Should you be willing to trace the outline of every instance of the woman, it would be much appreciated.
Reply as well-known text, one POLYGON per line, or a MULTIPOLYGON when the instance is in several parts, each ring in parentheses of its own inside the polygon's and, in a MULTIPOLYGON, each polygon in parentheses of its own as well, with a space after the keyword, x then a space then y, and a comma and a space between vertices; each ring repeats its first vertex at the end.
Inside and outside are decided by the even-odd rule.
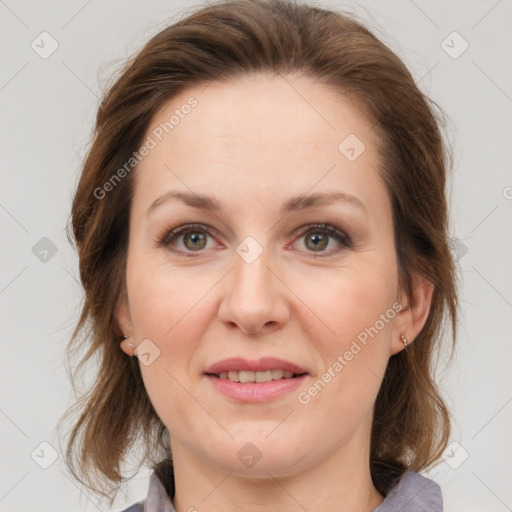
POLYGON ((432 366, 445 324, 451 322, 454 343, 457 305, 454 265, 449 248, 445 181, 450 156, 441 135, 434 104, 418 88, 401 60, 352 17, 320 8, 281 1, 251 0, 210 4, 160 32, 129 63, 105 96, 98 111, 94 141, 86 158, 72 207, 72 224, 86 300, 69 349, 88 343, 80 367, 95 354, 101 364, 93 387, 78 405, 82 410, 69 439, 67 458, 74 475, 94 491, 111 498, 124 478, 122 466, 134 443, 146 449, 139 462, 149 461, 154 468, 147 497, 127 511, 300 510, 359 511, 443 510, 440 486, 418 473, 438 462, 449 439, 450 417, 434 381, 432 366))

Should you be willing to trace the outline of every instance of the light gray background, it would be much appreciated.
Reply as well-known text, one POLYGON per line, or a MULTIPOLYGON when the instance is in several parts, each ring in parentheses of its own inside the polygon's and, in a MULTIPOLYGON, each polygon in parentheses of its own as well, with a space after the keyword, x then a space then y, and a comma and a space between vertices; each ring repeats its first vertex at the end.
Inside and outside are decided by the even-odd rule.
MULTIPOLYGON (((55 425, 71 401, 72 394, 63 362, 63 350, 78 316, 81 292, 77 279, 77 257, 68 243, 63 230, 69 215, 71 198, 90 135, 102 86, 123 59, 134 52, 152 35, 183 12, 192 10, 193 2, 152 0, 137 1, 0 1, 1 74, 0 78, 2 174, 0 217, 2 229, 0 291, 1 314, 0 469, 0 511, 57 512, 108 510, 68 477, 61 456, 46 470, 37 465, 51 462, 51 449, 44 442, 58 449, 55 425), (44 60, 30 46, 43 30, 49 32, 60 46, 51 56, 44 60), (44 263, 31 250, 42 237, 50 238, 58 252, 44 263)), ((461 310, 458 353, 452 365, 439 376, 455 418, 452 440, 461 444, 427 475, 442 485, 446 511, 512 511, 511 467, 512 395, 511 377, 512 279, 512 238, 511 234, 512 190, 511 160, 512 90, 511 50, 512 36, 512 2, 508 0, 462 1, 390 0, 384 1, 317 3, 358 13, 389 44, 407 63, 421 87, 447 111, 456 169, 451 198, 453 248, 459 259, 461 310), (445 51, 458 52, 463 41, 449 34, 456 30, 470 46, 456 59, 445 51)), ((146 495, 149 471, 143 471, 127 485, 114 510, 119 510, 146 495)))

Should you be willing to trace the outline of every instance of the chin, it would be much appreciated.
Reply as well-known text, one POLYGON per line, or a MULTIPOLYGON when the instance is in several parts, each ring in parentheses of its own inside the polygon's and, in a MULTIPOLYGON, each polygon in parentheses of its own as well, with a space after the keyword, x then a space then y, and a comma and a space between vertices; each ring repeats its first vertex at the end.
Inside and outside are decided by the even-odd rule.
POLYGON ((222 471, 231 472, 235 475, 258 478, 267 478, 271 475, 275 477, 280 476, 286 476, 299 470, 306 457, 306 453, 301 451, 300 446, 309 446, 299 437, 295 439, 284 431, 273 439, 274 433, 267 437, 271 429, 266 429, 263 435, 257 428, 252 434, 249 428, 223 443, 211 441, 207 451, 211 459, 222 471), (216 449, 212 451, 214 444, 216 449))

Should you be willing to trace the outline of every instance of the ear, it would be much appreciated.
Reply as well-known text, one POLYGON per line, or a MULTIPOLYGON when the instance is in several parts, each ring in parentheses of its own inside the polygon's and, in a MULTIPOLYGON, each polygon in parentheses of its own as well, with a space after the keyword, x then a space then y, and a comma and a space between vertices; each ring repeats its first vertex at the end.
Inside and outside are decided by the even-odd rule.
POLYGON ((400 302, 402 308, 396 317, 392 332, 392 338, 390 348, 390 356, 399 352, 406 348, 400 336, 404 336, 409 344, 416 338, 423 328, 427 320, 431 305, 434 286, 426 277, 419 273, 415 273, 412 277, 412 296, 408 297, 404 291, 401 292, 400 302))
MULTIPOLYGON (((120 330, 123 334, 131 339, 133 331, 133 327, 131 319, 131 315, 129 305, 127 297, 125 293, 123 293, 117 304, 115 313, 114 317, 120 330)), ((133 347, 128 346, 127 343, 121 342, 120 347, 126 354, 132 356, 134 351, 133 347)), ((129 341, 133 343, 133 340, 129 340, 129 341)))

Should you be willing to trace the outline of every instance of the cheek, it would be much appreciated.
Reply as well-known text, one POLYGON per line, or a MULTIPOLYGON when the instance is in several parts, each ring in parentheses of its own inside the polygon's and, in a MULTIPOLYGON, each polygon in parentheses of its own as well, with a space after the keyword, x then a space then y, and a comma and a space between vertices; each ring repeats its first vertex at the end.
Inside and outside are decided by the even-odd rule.
MULTIPOLYGON (((392 306, 395 300, 396 276, 393 265, 394 259, 379 262, 368 260, 365 265, 351 266, 332 273, 324 279, 317 281, 313 292, 302 288, 299 293, 308 298, 307 304, 323 322, 319 322, 317 318, 312 317, 308 333, 317 352, 321 354, 322 364, 326 373, 316 376, 326 383, 327 393, 323 391, 313 400, 320 402, 327 401, 331 404, 329 408, 334 416, 340 415, 339 420, 347 421, 346 414, 350 410, 354 421, 358 421, 369 411, 376 397, 389 357, 391 330, 396 313, 392 306), (313 321, 317 327, 313 329, 313 321)), ((318 389, 323 389, 323 384, 318 384, 318 389)))
POLYGON ((194 404, 187 391, 190 386, 190 374, 193 368, 192 361, 204 332, 207 315, 203 314, 206 303, 205 288, 196 284, 201 280, 195 279, 193 283, 186 276, 186 272, 171 271, 158 265, 152 265, 147 261, 142 260, 137 265, 134 260, 133 273, 128 268, 128 292, 131 299, 130 306, 136 339, 139 341, 148 338, 158 347, 159 356, 149 365, 140 364, 144 385, 152 404, 161 420, 172 430, 176 422, 175 418, 180 417, 185 429, 194 428, 189 419, 194 404))
POLYGON ((128 291, 130 299, 130 308, 135 329, 138 338, 146 337, 155 340, 163 351, 167 350, 172 346, 172 350, 179 350, 180 345, 187 345, 176 341, 183 339, 185 332, 187 340, 194 339, 194 330, 199 332, 198 313, 201 309, 203 297, 208 289, 214 285, 215 281, 212 276, 192 276, 182 269, 172 269, 158 260, 152 261, 148 257, 133 258, 127 269, 128 291))
POLYGON ((311 280, 298 279, 294 288, 299 296, 305 298, 304 302, 311 311, 312 322, 316 322, 320 328, 317 332, 319 343, 322 339, 330 345, 332 349, 338 351, 358 337, 364 341, 364 334, 366 330, 377 323, 379 333, 387 333, 394 317, 392 306, 395 299, 396 275, 392 268, 379 264, 368 264, 357 268, 352 267, 328 273, 314 280, 314 287, 311 280), (381 314, 389 321, 383 323, 381 314))

